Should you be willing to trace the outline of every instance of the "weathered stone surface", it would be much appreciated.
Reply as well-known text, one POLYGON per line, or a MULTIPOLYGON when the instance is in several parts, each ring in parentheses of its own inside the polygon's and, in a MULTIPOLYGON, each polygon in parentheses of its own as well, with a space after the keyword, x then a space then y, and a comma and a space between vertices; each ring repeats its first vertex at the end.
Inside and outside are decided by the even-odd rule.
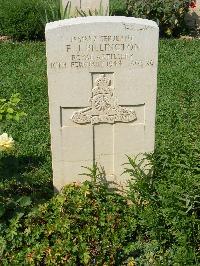
POLYGON ((81 166, 90 166, 95 162, 104 167, 108 180, 123 184, 131 177, 122 174, 123 170, 123 163, 127 162, 126 155, 133 156, 141 153, 154 151, 154 141, 156 102, 157 74, 158 39, 158 27, 154 22, 140 19, 120 17, 86 17, 55 22, 47 24, 46 31, 49 100, 50 112, 52 159, 53 163, 54 186, 58 191, 67 183, 84 181, 86 177, 78 175, 86 171, 81 166))
MULTIPOLYGON (((109 0, 71 0, 71 10, 72 16, 75 12, 76 8, 87 12, 89 10, 93 11, 95 10, 99 10, 101 4, 102 10, 103 8, 103 13, 106 15, 108 15, 109 9, 109 0)), ((67 6, 68 0, 62 0, 64 8, 65 7, 67 6)))

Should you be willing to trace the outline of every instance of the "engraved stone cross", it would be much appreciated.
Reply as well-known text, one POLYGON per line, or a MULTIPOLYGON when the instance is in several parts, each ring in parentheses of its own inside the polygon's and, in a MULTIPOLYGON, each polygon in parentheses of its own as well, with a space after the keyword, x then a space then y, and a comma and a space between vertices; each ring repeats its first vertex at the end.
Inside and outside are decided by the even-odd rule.
POLYGON ((76 111, 72 114, 71 119, 75 124, 79 125, 92 126, 93 152, 93 163, 97 163, 103 166, 105 169, 107 176, 113 179, 114 175, 114 169, 115 131, 115 125, 118 123, 131 123, 137 120, 137 117, 135 111, 119 105, 114 93, 114 87, 111 78, 108 76, 113 74, 99 73, 99 76, 94 80, 94 84, 92 90, 91 97, 89 100, 90 106, 82 109, 83 110, 76 111))

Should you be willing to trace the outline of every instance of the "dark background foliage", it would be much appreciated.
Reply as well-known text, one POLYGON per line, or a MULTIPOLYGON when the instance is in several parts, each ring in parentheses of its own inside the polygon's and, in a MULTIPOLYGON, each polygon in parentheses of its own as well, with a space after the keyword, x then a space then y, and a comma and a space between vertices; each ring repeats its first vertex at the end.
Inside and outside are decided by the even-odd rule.
POLYGON ((168 37, 174 36, 178 36, 186 31, 186 27, 184 19, 185 15, 188 11, 190 1, 186 0, 164 0, 166 1, 160 0, 127 0, 127 7, 126 12, 128 16, 144 18, 156 21, 159 26, 160 30, 160 35, 168 37))
MULTIPOLYGON (((10 36, 16 40, 44 40, 44 35, 45 21, 52 21, 61 19, 58 9, 59 3, 60 0, 0 0, 0 35, 6 35, 10 36)), ((160 28, 160 35, 166 37, 179 36, 180 34, 187 33, 187 30, 184 21, 184 17, 188 9, 190 0, 169 0, 165 1, 161 0, 110 0, 110 14, 114 16, 131 16, 150 19, 156 21, 160 28)))
POLYGON ((41 1, 35 0, 0 0, 0 35, 7 35, 17 40, 44 40, 44 26, 41 22, 41 16, 39 11, 43 9, 43 5, 42 5, 41 1))

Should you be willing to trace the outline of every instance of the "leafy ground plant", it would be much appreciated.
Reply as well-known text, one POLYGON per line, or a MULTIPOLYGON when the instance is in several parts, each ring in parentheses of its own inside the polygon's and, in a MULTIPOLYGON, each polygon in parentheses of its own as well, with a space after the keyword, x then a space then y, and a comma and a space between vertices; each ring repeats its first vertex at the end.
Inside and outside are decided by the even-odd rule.
POLYGON ((21 101, 19 92, 11 95, 10 99, 6 99, 4 98, 0 99, 0 124, 2 124, 9 120, 15 121, 19 122, 20 118, 26 115, 26 114, 24 111, 20 110, 19 103, 21 101))
MULTIPOLYGON (((135 160, 129 158, 129 163, 130 167, 125 170, 134 178, 134 182, 130 182, 129 198, 133 202, 134 210, 134 214, 138 223, 136 240, 132 245, 132 252, 136 253, 135 260, 137 265, 199 265, 200 261, 199 246, 200 236, 199 232, 200 224, 200 220, 199 216, 200 212, 200 195, 199 170, 195 174, 191 168, 186 170, 180 167, 179 172, 170 176, 169 174, 170 170, 165 167, 160 171, 162 164, 162 159, 159 154, 155 153, 151 160, 155 172, 143 172, 138 166, 135 160)), ((196 160, 197 166, 200 161, 196 160)))
POLYGON ((85 182, 82 186, 72 185, 65 187, 62 193, 26 216, 19 215, 12 219, 8 228, 4 230, 5 237, 1 238, 1 242, 4 243, 1 253, 2 255, 1 260, 3 264, 18 265, 102 265, 120 265, 127 260, 127 256, 125 252, 125 248, 129 243, 134 241, 134 234, 136 226, 136 222, 130 211, 126 198, 110 191, 107 186, 98 184, 98 185, 93 182, 85 182))
POLYGON ((200 236, 200 167, 200 130, 198 120, 200 116, 200 103, 199 85, 200 83, 198 65, 195 61, 197 54, 197 50, 198 42, 185 42, 173 40, 165 43, 161 43, 159 61, 160 66, 159 70, 158 87, 156 127, 156 148, 155 153, 151 160, 154 167, 154 171, 146 174, 139 170, 135 161, 129 158, 130 166, 129 173, 132 177, 137 176, 136 181, 130 184, 130 198, 135 204, 135 214, 139 225, 138 230, 137 246, 134 246, 133 250, 138 251, 138 255, 135 259, 138 265, 200 265, 200 254, 199 250, 200 236), (174 51, 170 50, 173 46, 174 51))

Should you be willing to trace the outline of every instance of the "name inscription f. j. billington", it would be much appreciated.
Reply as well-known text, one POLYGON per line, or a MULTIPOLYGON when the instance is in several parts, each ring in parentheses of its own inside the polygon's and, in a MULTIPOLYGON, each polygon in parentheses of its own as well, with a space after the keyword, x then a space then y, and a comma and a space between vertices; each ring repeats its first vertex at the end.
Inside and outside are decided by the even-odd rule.
POLYGON ((95 80, 91 98, 89 100, 91 106, 79 111, 74 112, 71 118, 74 123, 81 124, 85 124, 89 123, 93 124, 104 123, 115 124, 113 123, 119 122, 128 123, 137 120, 137 117, 135 111, 126 108, 118 105, 116 97, 114 95, 114 88, 111 84, 111 79, 105 76, 105 74, 100 74, 98 78, 95 80))

